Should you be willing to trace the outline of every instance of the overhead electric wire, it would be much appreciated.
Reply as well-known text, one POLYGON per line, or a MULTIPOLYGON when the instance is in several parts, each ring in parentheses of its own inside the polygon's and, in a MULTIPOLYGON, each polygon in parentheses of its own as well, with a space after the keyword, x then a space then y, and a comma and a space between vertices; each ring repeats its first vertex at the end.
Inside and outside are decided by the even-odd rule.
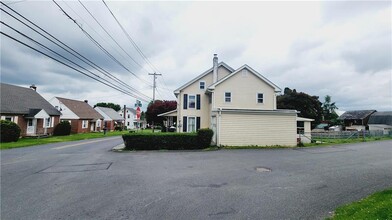
POLYGON ((131 94, 123 91, 99 79, 93 77, 74 67, 55 58, 33 47, 11 36, 7 34, 0 30, 0 33, 5 36, 27 47, 49 58, 72 69, 90 78, 95 80, 112 88, 123 93, 135 98, 139 98, 131 94))
POLYGON ((141 68, 146 70, 147 71, 144 67, 140 64, 127 52, 126 51, 114 38, 102 25, 95 17, 87 8, 80 0, 78 0, 79 2, 83 7, 95 21, 105 32, 117 45, 123 52, 127 54, 130 59, 141 68))
MULTIPOLYGON (((128 85, 99 66, 70 47, 49 33, 25 17, 6 5, 5 6, 7 7, 15 13, 48 35, 54 39, 58 42, 71 50, 72 52, 50 39, 24 22, 9 13, 2 8, 0 10, 4 12, 13 18, 26 26, 43 37, 50 41, 69 53, 82 61, 93 68, 99 71, 106 76, 119 83, 120 83, 125 86, 129 89, 136 93, 140 96, 144 97, 144 99, 151 99, 151 98, 139 92, 139 91, 132 87, 128 85), (78 56, 74 55, 75 52, 78 56), (79 58, 82 57, 83 59, 79 58), (86 61, 87 59, 88 63, 86 61)), ((1 3, 4 5, 2 1, 1 3)))
MULTIPOLYGON (((10 26, 2 21, 0 21, 0 23, 11 29, 19 34, 33 42, 43 48, 49 51, 66 60, 76 66, 88 72, 98 78, 108 83, 111 83, 109 82, 98 75, 85 68, 74 62, 65 57, 64 56, 49 48, 35 40, 29 37, 21 32, 10 26)), ((122 88, 116 87, 119 88, 124 93, 126 93, 126 90, 123 90, 122 88)), ((116 85, 111 84, 114 86, 116 85)))
POLYGON ((132 90, 135 94, 134 96, 140 97, 144 99, 151 100, 151 98, 145 95, 134 88, 128 85, 99 66, 73 49, 52 35, 19 13, 6 5, 2 2, 1 3, 13 12, 18 15, 31 24, 36 27, 41 31, 48 35, 55 40, 61 44, 65 46, 64 47, 49 38, 19 19, 12 15, 8 12, 1 8, 1 12, 2 11, 21 23, 32 30, 48 40, 61 48, 77 58, 93 68, 99 71, 108 77, 127 87, 128 89, 132 90), (69 50, 65 48, 63 48, 65 47, 69 48, 69 50))
POLYGON ((103 3, 106 7, 112 16, 120 27, 123 32, 131 43, 135 48, 137 51, 146 62, 150 66, 153 71, 158 72, 156 68, 155 67, 144 54, 133 39, 132 38, 121 24, 114 14, 108 6, 104 0, 102 0, 103 3))
POLYGON ((107 55, 115 62, 126 70, 133 75, 138 79, 148 85, 150 84, 145 80, 142 79, 133 72, 130 70, 119 61, 109 52, 98 42, 85 30, 83 28, 75 19, 71 16, 54 0, 52 0, 57 6, 64 14, 66 16, 76 24, 88 38, 91 41, 101 50, 107 55))
MULTIPOLYGON (((119 25, 121 29, 128 39, 138 52, 140 55, 150 67, 153 71, 158 72, 160 72, 152 63, 148 58, 142 51, 136 43, 125 29, 121 24, 114 14, 108 6, 104 0, 102 0, 103 3, 110 13, 115 20, 118 25, 119 25)), ((169 91, 171 91, 172 90, 165 88, 169 91)), ((165 81, 164 84, 166 84, 165 81)), ((163 77, 162 78, 163 80, 163 77)))

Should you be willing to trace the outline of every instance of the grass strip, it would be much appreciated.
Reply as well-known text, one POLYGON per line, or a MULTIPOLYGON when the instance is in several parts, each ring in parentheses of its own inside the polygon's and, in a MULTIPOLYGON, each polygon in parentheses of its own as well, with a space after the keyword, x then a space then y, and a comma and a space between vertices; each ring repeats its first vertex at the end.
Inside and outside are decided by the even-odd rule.
POLYGON ((392 219, 392 189, 389 189, 376 193, 356 202, 350 203, 352 204, 345 205, 336 209, 333 216, 327 219, 330 220, 337 220, 360 219, 376 219, 383 220, 392 219))

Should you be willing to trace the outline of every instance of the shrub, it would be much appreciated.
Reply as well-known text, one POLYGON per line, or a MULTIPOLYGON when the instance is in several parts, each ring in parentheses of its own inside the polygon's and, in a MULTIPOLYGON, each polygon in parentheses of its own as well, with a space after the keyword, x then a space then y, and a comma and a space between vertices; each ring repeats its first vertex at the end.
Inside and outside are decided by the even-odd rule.
POLYGON ((21 131, 20 127, 15 123, 10 121, 5 120, 1 120, 0 122, 1 138, 1 142, 15 142, 19 139, 21 131))
POLYGON ((117 126, 113 129, 116 131, 122 131, 123 130, 121 126, 117 126))
POLYGON ((213 136, 213 131, 210 129, 199 129, 197 133, 198 135, 198 141, 201 149, 203 149, 209 147, 211 145, 211 141, 213 136))
POLYGON ((67 121, 61 121, 59 124, 58 123, 54 129, 53 134, 55 136, 65 136, 70 135, 71 131, 71 126, 69 122, 67 121))
POLYGON ((128 150, 159 150, 163 149, 170 150, 182 150, 199 149, 203 149, 209 147, 211 142, 212 134, 212 130, 206 129, 200 129, 203 131, 196 133, 137 133, 125 134, 122 136, 124 141, 125 147, 128 150))

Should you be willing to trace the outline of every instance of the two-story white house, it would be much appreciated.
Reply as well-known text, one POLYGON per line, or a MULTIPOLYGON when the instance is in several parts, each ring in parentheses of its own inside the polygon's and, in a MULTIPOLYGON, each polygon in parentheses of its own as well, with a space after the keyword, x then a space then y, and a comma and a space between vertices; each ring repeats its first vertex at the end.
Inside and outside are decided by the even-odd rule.
POLYGON ((218 63, 218 57, 214 53, 213 62, 213 67, 204 72, 200 75, 174 91, 178 102, 177 110, 159 115, 169 117, 175 115, 177 116, 177 132, 193 132, 200 128, 211 128, 214 132, 213 143, 218 145, 243 146, 249 145, 268 146, 276 145, 287 146, 295 146, 297 142, 297 124, 296 122, 297 110, 281 110, 277 109, 276 98, 281 89, 262 75, 247 65, 246 64, 235 70, 224 62, 218 63))

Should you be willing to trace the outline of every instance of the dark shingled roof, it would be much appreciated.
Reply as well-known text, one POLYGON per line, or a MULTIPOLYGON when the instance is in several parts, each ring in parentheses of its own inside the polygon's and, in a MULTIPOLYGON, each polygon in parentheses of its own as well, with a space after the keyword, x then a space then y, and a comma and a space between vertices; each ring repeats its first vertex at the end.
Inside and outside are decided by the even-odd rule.
POLYGON ((60 102, 66 106, 73 112, 81 119, 103 119, 103 116, 101 115, 87 103, 83 101, 81 101, 69 99, 64 98, 56 97, 60 102))
POLYGON ((340 116, 339 119, 342 120, 362 120, 366 118, 368 116, 377 111, 375 110, 357 110, 355 111, 347 111, 340 116))
POLYGON ((387 111, 385 112, 377 112, 373 114, 370 116, 368 124, 380 124, 391 125, 392 127, 392 111, 387 111))
POLYGON ((30 114, 31 109, 43 109, 50 115, 61 115, 61 113, 57 110, 47 101, 38 93, 33 89, 21 87, 9 84, 1 83, 0 88, 1 98, 0 113, 17 114, 21 114, 25 115, 30 114))

